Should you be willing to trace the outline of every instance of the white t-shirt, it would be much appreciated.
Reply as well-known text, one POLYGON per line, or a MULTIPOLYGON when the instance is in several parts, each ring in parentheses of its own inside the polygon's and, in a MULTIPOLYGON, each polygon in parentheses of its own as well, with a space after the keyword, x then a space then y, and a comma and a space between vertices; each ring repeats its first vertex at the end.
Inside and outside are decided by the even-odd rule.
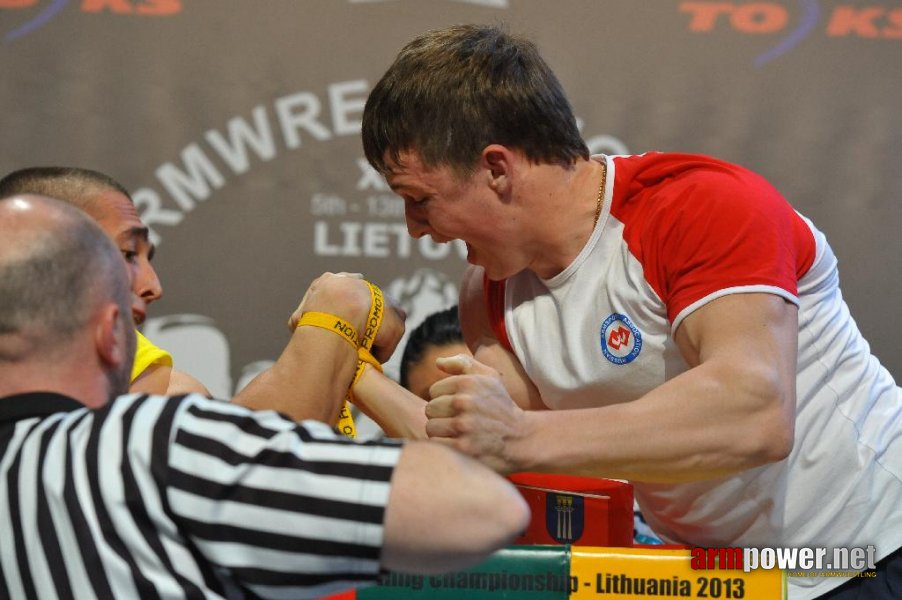
MULTIPOLYGON (((902 546, 902 394, 889 374, 872 355, 840 295, 836 259, 822 234, 762 178, 738 166, 699 155, 650 153, 638 156, 594 157, 606 161, 609 170, 604 211, 587 245, 567 269, 547 281, 526 270, 503 282, 504 330, 513 350, 550 409, 571 409, 633 401, 689 368, 671 337, 683 318, 709 301, 728 294, 755 292, 774 293, 800 306, 795 446, 787 459, 720 479, 678 484, 634 483, 636 496, 647 522, 667 541, 709 547, 877 547, 877 560, 902 546)), ((842 584, 842 578, 790 578, 792 598, 812 598, 842 584)))

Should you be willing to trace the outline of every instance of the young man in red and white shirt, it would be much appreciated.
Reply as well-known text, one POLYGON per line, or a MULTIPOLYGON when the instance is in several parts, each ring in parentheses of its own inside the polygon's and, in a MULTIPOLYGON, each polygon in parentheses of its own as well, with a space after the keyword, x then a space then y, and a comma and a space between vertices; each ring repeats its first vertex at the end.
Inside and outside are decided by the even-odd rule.
MULTIPOLYGON (((409 233, 442 242, 461 238, 467 245, 469 263, 460 298, 462 327, 476 361, 465 356, 438 361, 452 375, 431 387, 425 431, 503 472, 539 471, 626 479, 634 483, 643 514, 665 540, 702 546, 877 546, 878 577, 850 580, 836 594, 867 593, 869 598, 890 598, 902 579, 902 392, 868 349, 839 293, 836 260, 821 233, 764 180, 746 169, 705 156, 657 153, 617 157, 590 157, 561 86, 531 43, 489 26, 458 26, 426 33, 407 45, 369 96, 362 121, 366 157, 405 201, 409 233)), ((844 583, 841 578, 793 578, 790 598, 814 598, 844 583)))

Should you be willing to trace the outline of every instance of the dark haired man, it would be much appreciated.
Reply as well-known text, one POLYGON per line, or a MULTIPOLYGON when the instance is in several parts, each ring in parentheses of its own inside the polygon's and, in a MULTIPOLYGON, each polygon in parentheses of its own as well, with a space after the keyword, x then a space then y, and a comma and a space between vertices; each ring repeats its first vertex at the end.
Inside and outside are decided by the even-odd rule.
MULTIPOLYGON (((528 470, 630 479, 647 521, 667 540, 703 546, 877 547, 878 576, 852 579, 835 593, 889 599, 902 590, 902 392, 871 353, 840 296, 835 258, 823 235, 762 178, 741 167, 706 156, 652 152, 636 156, 589 156, 562 88, 532 43, 491 26, 464 25, 428 32, 406 45, 371 93, 364 111, 362 136, 366 157, 404 200, 409 234, 467 243, 469 263, 460 298, 462 329, 476 360, 460 357, 439 363, 453 376, 432 385, 426 432, 504 472, 528 470)), ((791 598, 812 598, 844 583, 840 577, 792 578, 791 598)))

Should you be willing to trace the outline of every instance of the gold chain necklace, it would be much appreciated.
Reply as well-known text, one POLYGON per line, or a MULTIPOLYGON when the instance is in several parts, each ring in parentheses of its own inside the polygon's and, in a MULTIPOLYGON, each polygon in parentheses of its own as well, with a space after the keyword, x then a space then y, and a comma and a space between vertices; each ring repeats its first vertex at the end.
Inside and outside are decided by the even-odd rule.
POLYGON ((596 207, 593 225, 593 231, 597 224, 602 210, 606 183, 607 168, 605 163, 601 162, 602 170, 603 168, 601 183, 598 190, 596 202, 596 207))

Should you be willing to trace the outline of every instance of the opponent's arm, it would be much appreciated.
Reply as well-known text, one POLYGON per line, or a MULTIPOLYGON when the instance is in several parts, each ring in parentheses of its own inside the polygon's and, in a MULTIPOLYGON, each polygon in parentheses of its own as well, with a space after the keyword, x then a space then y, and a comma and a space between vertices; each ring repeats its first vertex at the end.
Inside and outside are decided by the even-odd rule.
MULTIPOLYGON (((492 366, 505 375, 503 379, 511 395, 524 408, 545 409, 537 391, 528 379, 516 358, 500 345, 490 326, 482 297, 482 269, 470 268, 464 278, 461 290, 461 326, 468 345, 480 361, 492 366)), ((422 399, 368 366, 353 390, 356 405, 379 425, 391 437, 417 439, 426 438, 426 423, 425 404, 422 399)))
MULTIPOLYGON (((357 349, 339 334, 316 326, 302 326, 295 328, 287 345, 273 366, 256 377, 234 398, 234 402, 255 410, 271 409, 283 413, 294 420, 315 419, 332 424, 336 421, 357 366, 357 349)), ((314 280, 291 319, 296 323, 302 313, 310 311, 332 314, 344 320, 359 332, 364 325, 370 306, 370 293, 361 279, 338 274, 327 273, 314 280)))

